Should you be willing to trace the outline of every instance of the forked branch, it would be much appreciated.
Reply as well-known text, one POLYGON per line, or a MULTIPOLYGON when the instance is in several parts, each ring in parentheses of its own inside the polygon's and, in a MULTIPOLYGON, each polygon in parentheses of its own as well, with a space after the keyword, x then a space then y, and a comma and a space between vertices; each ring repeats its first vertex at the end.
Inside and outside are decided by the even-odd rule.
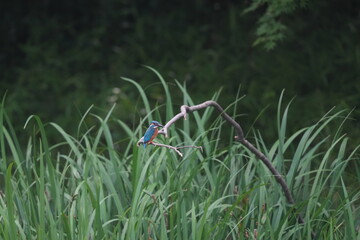
MULTIPOLYGON (((257 158, 261 160, 271 172, 277 181, 280 185, 284 193, 288 203, 293 204, 295 203, 290 190, 281 174, 276 170, 267 157, 246 139, 244 135, 243 131, 239 123, 238 123, 226 113, 224 111, 222 107, 216 102, 209 100, 211 101, 206 101, 200 104, 192 106, 188 106, 184 105, 180 108, 181 111, 170 120, 166 124, 157 134, 162 134, 168 137, 168 128, 181 118, 184 118, 186 121, 187 114, 196 111, 209 107, 214 107, 227 122, 234 127, 236 134, 235 139, 238 141, 254 154, 257 158)), ((303 219, 299 214, 298 219, 298 223, 304 223, 303 219)))
MULTIPOLYGON (((146 144, 148 144, 156 146, 168 148, 173 150, 181 157, 183 157, 183 154, 177 149, 188 148, 196 148, 201 150, 202 152, 202 147, 200 146, 184 146, 176 147, 169 145, 153 142, 149 142, 146 144)), ((143 142, 143 136, 137 143, 138 148, 141 144, 143 144, 144 140, 143 142)))

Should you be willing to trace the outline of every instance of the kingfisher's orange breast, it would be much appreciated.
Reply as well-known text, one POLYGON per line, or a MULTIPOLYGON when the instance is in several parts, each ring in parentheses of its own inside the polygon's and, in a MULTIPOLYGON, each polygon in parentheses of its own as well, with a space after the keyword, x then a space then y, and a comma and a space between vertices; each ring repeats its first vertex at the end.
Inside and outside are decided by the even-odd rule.
POLYGON ((150 143, 158 134, 158 130, 156 127, 154 133, 150 139, 150 143))

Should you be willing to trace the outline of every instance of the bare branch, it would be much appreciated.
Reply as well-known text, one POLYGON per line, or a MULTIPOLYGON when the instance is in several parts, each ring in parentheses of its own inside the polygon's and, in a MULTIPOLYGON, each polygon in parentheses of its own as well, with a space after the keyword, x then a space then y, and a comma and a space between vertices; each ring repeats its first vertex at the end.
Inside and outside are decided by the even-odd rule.
MULTIPOLYGON (((256 157, 262 161, 274 176, 276 180, 280 185, 288 202, 292 205, 296 203, 293 198, 290 190, 285 181, 283 177, 274 167, 266 156, 246 139, 245 139, 243 131, 239 123, 238 123, 226 113, 225 113, 223 109, 217 102, 210 100, 197 105, 191 106, 184 105, 180 107, 180 112, 167 122, 165 126, 157 134, 162 134, 168 137, 168 128, 181 118, 184 118, 186 121, 187 114, 196 111, 209 107, 214 107, 227 122, 234 127, 236 133, 235 140, 239 141, 240 143, 253 153, 256 157)), ((304 219, 298 214, 298 223, 304 223, 304 219)))
POLYGON ((234 120, 226 113, 225 113, 223 109, 217 102, 211 100, 200 104, 192 106, 188 106, 184 105, 179 109, 182 111, 175 116, 169 121, 166 124, 158 133, 158 134, 162 134, 168 137, 168 136, 167 132, 169 127, 182 117, 186 120, 187 113, 190 113, 194 111, 197 111, 204 108, 211 106, 215 108, 226 121, 233 125, 236 131, 237 137, 239 139, 243 139, 244 137, 243 131, 240 125, 234 120))
POLYGON ((183 157, 183 155, 177 148, 170 145, 167 145, 154 142, 149 142, 149 144, 151 144, 155 146, 164 147, 168 148, 173 150, 181 156, 179 157, 183 157))
MULTIPOLYGON (((196 148, 201 150, 202 152, 202 147, 200 146, 184 146, 176 147, 169 145, 153 142, 149 142, 146 144, 150 144, 155 146, 164 147, 171 149, 177 152, 180 156, 181 157, 183 157, 183 154, 177 149, 188 148, 196 148)), ((143 136, 137 143, 138 148, 141 144, 143 144, 144 143, 143 138, 143 136)))
POLYGON ((181 147, 176 147, 177 149, 188 148, 193 148, 200 149, 202 153, 203 149, 202 146, 179 146, 181 147))

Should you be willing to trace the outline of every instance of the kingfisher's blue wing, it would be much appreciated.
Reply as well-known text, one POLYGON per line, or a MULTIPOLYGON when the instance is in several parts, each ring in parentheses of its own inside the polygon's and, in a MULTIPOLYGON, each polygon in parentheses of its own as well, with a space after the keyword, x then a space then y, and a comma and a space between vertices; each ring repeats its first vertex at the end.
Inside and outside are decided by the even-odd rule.
POLYGON ((155 133, 156 129, 151 126, 147 129, 147 130, 144 135, 144 147, 146 147, 146 143, 150 141, 152 137, 155 133))

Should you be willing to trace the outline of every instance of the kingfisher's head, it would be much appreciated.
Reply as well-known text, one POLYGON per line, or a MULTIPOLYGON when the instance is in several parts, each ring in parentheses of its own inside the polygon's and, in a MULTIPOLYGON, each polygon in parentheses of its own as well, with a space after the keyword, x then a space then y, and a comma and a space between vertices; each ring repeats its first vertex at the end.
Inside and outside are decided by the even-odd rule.
POLYGON ((156 128, 158 127, 162 127, 164 126, 159 123, 160 122, 155 121, 151 121, 150 126, 152 126, 156 128))

